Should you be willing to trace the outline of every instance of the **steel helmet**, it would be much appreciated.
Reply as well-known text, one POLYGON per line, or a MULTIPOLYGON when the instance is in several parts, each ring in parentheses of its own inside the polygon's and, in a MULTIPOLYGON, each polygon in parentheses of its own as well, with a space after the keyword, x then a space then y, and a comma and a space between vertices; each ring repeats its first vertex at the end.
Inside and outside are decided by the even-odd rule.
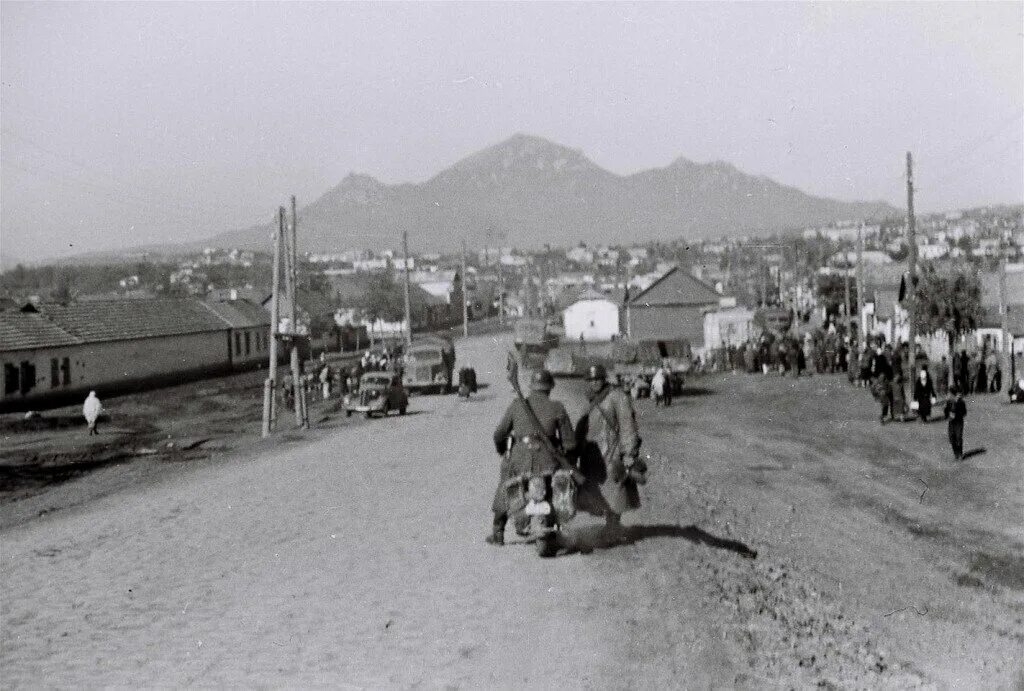
POLYGON ((551 391, 554 386, 554 379, 551 373, 545 369, 541 369, 534 372, 531 377, 530 388, 537 391, 551 391))

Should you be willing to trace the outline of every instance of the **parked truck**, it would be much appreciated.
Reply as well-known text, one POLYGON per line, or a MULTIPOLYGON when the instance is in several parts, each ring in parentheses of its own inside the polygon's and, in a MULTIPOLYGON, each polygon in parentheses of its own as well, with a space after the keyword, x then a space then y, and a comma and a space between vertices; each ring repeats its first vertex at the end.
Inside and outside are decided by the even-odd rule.
POLYGON ((413 392, 449 392, 452 388, 455 359, 455 351, 453 343, 447 339, 439 336, 421 337, 405 350, 402 382, 406 390, 413 392))

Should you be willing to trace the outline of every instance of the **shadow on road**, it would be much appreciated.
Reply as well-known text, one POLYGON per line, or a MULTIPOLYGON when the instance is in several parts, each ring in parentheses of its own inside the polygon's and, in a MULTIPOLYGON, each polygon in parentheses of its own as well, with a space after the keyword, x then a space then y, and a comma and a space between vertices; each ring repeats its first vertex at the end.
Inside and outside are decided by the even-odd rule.
POLYGON ((696 544, 702 544, 719 549, 728 550, 746 558, 755 559, 758 553, 740 541, 715 536, 694 525, 682 526, 671 524, 656 524, 654 525, 641 525, 625 527, 618 536, 608 533, 603 526, 590 526, 574 531, 567 547, 573 552, 588 553, 596 549, 608 549, 623 545, 630 545, 651 538, 682 538, 696 544))
POLYGON ((972 449, 965 452, 962 457, 962 460, 965 460, 974 456, 980 455, 986 453, 987 449, 983 447, 972 449))

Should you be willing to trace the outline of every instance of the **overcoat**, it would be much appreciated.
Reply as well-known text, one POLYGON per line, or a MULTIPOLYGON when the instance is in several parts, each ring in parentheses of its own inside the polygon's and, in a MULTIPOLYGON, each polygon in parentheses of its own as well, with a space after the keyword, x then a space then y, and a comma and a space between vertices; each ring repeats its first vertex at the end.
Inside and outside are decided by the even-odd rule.
MULTIPOLYGON (((607 494, 607 502, 616 514, 640 508, 639 492, 635 481, 628 477, 616 477, 616 472, 621 473, 624 458, 636 458, 641 444, 637 428, 634 411, 629 397, 618 388, 610 388, 598 395, 602 397, 579 422, 576 428, 576 446, 580 456, 580 470, 588 479, 588 485, 603 483, 607 480, 612 480, 610 490, 607 494)), ((580 493, 581 509, 598 512, 583 504, 593 490, 586 485, 580 493)))
POLYGON ((535 422, 525 402, 518 398, 512 401, 496 427, 493 437, 495 448, 502 458, 499 483, 492 504, 492 512, 501 513, 507 512, 504 484, 510 478, 520 474, 553 472, 562 466, 537 436, 542 433, 551 443, 555 449, 567 454, 575 449, 575 439, 572 424, 562 403, 551 399, 547 392, 533 391, 526 399, 537 418, 535 422), (512 448, 506 453, 510 438, 512 448), (541 427, 538 431, 537 421, 541 427))

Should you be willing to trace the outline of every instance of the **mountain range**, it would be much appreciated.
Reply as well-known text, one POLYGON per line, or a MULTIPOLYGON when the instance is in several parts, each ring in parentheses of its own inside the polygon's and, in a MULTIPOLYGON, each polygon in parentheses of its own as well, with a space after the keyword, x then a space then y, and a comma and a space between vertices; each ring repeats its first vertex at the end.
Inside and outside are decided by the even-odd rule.
MULTIPOLYGON (((566 246, 580 242, 616 244, 680 238, 695 239, 763 233, 851 219, 878 219, 903 212, 884 202, 847 202, 812 196, 763 176, 747 175, 727 162, 696 163, 680 157, 668 166, 621 176, 599 167, 580 152, 538 137, 519 134, 461 160, 422 183, 387 185, 367 175, 351 174, 309 205, 299 209, 299 248, 306 252, 328 252, 354 248, 396 247, 402 231, 409 231, 412 251, 454 250, 464 238, 470 247, 500 244, 523 247, 566 246)), ((204 245, 269 250, 270 225, 218 234, 204 245)))

